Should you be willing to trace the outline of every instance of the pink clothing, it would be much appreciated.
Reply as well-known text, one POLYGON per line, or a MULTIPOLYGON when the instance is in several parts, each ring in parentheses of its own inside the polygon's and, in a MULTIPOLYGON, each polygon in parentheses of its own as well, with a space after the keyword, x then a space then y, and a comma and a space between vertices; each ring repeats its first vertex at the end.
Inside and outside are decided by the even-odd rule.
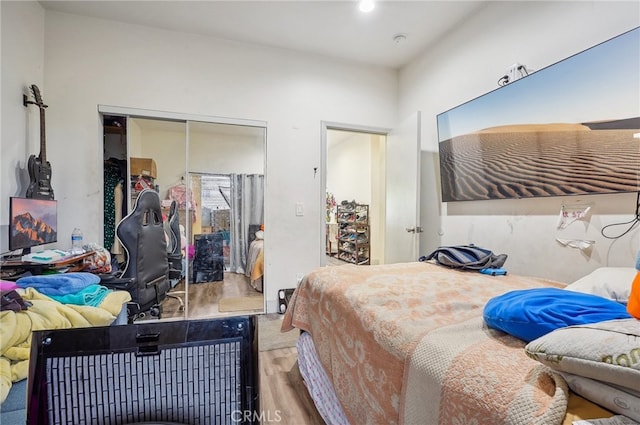
POLYGON ((178 184, 173 186, 168 189, 168 199, 176 201, 179 209, 187 209, 191 209, 192 219, 195 223, 196 219, 196 204, 195 200, 191 191, 187 191, 186 185, 182 184, 178 184))

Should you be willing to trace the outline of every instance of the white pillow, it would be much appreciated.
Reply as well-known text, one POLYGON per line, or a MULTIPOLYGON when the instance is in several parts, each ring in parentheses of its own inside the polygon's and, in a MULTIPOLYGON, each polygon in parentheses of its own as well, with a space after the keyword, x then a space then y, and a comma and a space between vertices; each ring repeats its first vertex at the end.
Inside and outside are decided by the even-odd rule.
POLYGON ((573 391, 586 399, 606 408, 613 412, 626 416, 636 421, 640 421, 640 392, 627 388, 620 388, 600 381, 594 380, 580 376, 561 372, 560 373, 573 391))
POLYGON ((631 289, 631 285, 637 271, 634 267, 602 267, 579 279, 564 288, 568 290, 596 295, 626 304, 629 298, 631 289))
POLYGON ((636 391, 640 391, 640 363, 638 359, 640 352, 640 320, 632 318, 616 320, 605 321, 592 324, 571 326, 557 329, 527 344, 524 350, 528 356, 555 370, 580 376, 636 391))

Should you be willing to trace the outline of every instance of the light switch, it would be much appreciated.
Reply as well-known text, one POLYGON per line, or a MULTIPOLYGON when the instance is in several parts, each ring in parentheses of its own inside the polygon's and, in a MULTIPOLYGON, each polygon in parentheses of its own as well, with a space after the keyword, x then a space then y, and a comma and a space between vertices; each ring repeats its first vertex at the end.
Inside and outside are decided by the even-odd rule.
POLYGON ((296 203, 295 210, 296 217, 297 216, 303 216, 304 214, 304 208, 303 203, 296 203))

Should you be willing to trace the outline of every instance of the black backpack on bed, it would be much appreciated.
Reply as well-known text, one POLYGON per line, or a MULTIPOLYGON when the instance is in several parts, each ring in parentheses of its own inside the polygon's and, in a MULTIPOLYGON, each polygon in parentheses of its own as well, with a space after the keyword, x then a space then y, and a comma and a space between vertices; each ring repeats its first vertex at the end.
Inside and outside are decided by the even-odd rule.
POLYGON ((437 264, 457 269, 476 270, 480 270, 490 268, 501 268, 507 259, 507 254, 496 255, 490 250, 478 247, 472 244, 470 245, 448 246, 440 247, 427 256, 421 256, 418 261, 427 261, 433 259, 437 264))

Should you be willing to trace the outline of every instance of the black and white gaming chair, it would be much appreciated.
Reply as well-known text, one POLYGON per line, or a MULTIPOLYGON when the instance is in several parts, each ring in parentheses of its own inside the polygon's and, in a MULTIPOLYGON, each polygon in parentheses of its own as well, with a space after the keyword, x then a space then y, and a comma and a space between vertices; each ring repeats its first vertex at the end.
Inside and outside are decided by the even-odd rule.
POLYGON ((126 263, 119 277, 112 276, 102 277, 101 284, 113 289, 126 290, 131 294, 132 299, 128 307, 129 322, 149 314, 160 318, 161 312, 161 303, 170 287, 168 255, 159 197, 156 191, 149 189, 144 189, 138 196, 132 211, 120 221, 116 229, 116 235, 126 252, 126 263))
MULTIPOLYGON (((167 253, 169 268, 169 276, 170 288, 174 288, 180 281, 184 277, 182 249, 181 243, 180 224, 179 225, 180 218, 177 203, 174 199, 170 206, 168 217, 164 223, 164 230, 167 236, 167 253)), ((182 298, 186 296, 186 291, 169 291, 167 296, 177 300, 180 304, 179 311, 184 311, 184 302, 182 298)))
POLYGON ((167 251, 169 266, 169 279, 172 281, 172 286, 176 286, 173 283, 179 281, 183 276, 183 271, 181 245, 181 241, 178 206, 176 200, 172 201, 167 219, 164 224, 164 229, 168 239, 167 247, 167 251))

